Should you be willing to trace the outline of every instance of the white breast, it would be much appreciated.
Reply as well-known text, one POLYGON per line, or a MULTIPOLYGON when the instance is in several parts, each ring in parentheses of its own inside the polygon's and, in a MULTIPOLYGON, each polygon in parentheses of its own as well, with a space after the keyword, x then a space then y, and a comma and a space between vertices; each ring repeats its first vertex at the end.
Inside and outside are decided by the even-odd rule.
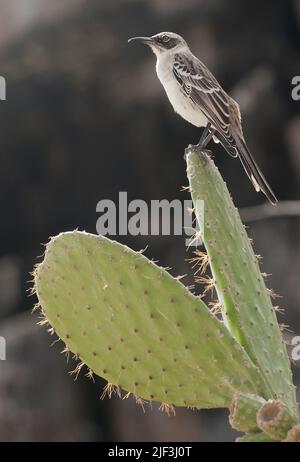
POLYGON ((207 125, 207 119, 199 107, 192 102, 190 98, 185 95, 173 73, 173 60, 172 56, 165 54, 157 58, 156 69, 157 75, 166 92, 170 102, 177 113, 186 120, 195 126, 202 127, 207 125))

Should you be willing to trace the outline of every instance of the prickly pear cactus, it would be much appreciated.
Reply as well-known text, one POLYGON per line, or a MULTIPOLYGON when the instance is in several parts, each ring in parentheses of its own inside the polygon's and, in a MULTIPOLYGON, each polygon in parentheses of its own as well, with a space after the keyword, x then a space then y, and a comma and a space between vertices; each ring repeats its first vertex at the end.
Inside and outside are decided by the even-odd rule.
POLYGON ((231 333, 242 346, 259 369, 266 380, 273 397, 283 400, 293 412, 297 415, 295 388, 293 385, 290 364, 271 299, 260 270, 258 261, 237 210, 234 206, 226 185, 210 157, 191 149, 187 153, 187 170, 193 202, 197 204, 200 200, 204 201, 204 216, 202 216, 203 208, 196 208, 195 212, 200 226, 201 237, 206 249, 214 283, 218 296, 224 321, 231 333))
POLYGON ((231 336, 223 324, 212 315, 202 301, 194 296, 178 281, 142 255, 103 237, 76 231, 62 234, 50 241, 42 264, 38 266, 35 277, 37 292, 44 314, 57 334, 66 344, 88 367, 111 383, 146 400, 156 400, 167 404, 200 408, 229 407, 234 393, 240 391, 268 396, 267 388, 261 375, 241 347, 231 336))
POLYGON ((181 282, 141 254, 106 238, 77 231, 59 234, 48 243, 43 261, 37 266, 34 274, 35 288, 45 320, 66 345, 66 350, 74 353, 81 360, 78 370, 85 363, 92 372, 106 379, 108 393, 123 390, 136 396, 139 400, 158 401, 165 406, 184 406, 198 408, 224 407, 230 409, 230 423, 236 429, 246 433, 239 441, 263 441, 296 440, 299 436, 299 421, 288 359, 271 303, 245 230, 233 205, 226 187, 211 159, 201 153, 189 150, 187 154, 188 173, 193 201, 204 200, 205 217, 200 216, 200 208, 195 211, 202 226, 201 230, 223 316, 223 323, 212 313, 199 297, 194 296, 181 282))

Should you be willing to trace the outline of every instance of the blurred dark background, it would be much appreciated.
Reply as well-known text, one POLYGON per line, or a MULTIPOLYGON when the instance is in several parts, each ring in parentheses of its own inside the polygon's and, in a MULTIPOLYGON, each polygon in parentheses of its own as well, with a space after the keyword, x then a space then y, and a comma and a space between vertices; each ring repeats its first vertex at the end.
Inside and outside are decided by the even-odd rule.
MULTIPOLYGON (((1 233, 0 248, 0 334, 7 340, 7 361, 0 361, 0 441, 232 441, 236 435, 229 429, 226 411, 195 411, 178 409, 175 417, 162 414, 156 405, 143 409, 132 400, 100 399, 104 383, 98 378, 94 384, 81 374, 76 382, 67 374, 75 365, 59 353, 63 346, 57 344, 50 348, 52 340, 43 328, 36 326, 37 317, 30 314, 35 298, 28 295, 30 274, 49 236, 78 227, 96 233, 96 204, 101 198, 117 201, 119 191, 128 191, 128 199, 189 199, 188 194, 180 191, 187 183, 183 155, 185 146, 198 140, 200 131, 186 123, 174 114, 155 74, 155 58, 147 48, 127 44, 128 37, 170 30, 182 34, 190 44, 193 52, 204 61, 231 95, 239 101, 243 115, 245 137, 253 153, 280 200, 300 200, 300 103, 291 98, 291 77, 300 74, 300 1, 180 0, 11 0, 0 0, 0 73, 7 81, 7 101, 0 101, 0 195, 1 233)), ((276 301, 286 311, 279 321, 291 326, 286 334, 287 340, 300 333, 300 217, 294 216, 250 221, 248 232, 254 239, 256 252, 264 256, 263 270, 271 274, 267 284, 284 297, 276 301)), ((173 274, 188 274, 187 282, 191 281, 191 265, 186 261, 193 253, 185 248, 184 237, 148 237, 116 237, 138 251, 148 245, 146 255, 173 269, 173 274)), ((219 146, 213 146, 215 160, 228 184, 236 205, 244 209, 264 202, 264 197, 255 193, 237 161, 230 158, 219 146)), ((294 369, 296 383, 300 383, 300 369, 296 362, 294 369)))

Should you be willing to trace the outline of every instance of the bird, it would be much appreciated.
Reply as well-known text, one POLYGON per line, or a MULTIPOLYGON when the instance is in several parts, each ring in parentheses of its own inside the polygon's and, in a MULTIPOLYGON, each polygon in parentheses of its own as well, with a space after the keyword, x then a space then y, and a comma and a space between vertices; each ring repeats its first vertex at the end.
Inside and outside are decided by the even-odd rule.
POLYGON ((241 115, 238 103, 228 95, 206 65, 193 54, 184 38, 174 32, 163 32, 147 37, 131 37, 128 42, 136 41, 148 45, 156 56, 156 73, 163 87, 174 110, 185 120, 197 127, 204 127, 200 140, 196 146, 203 152, 211 139, 218 143, 233 157, 239 158, 245 171, 256 191, 262 191, 274 206, 278 201, 275 195, 249 150, 245 141, 242 128, 241 115))

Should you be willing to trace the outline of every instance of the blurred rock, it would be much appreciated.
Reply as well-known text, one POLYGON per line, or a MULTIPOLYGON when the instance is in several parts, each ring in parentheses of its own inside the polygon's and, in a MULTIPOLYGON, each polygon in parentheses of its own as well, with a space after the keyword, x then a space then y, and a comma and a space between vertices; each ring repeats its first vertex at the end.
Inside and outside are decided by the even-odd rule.
POLYGON ((36 325, 37 319, 27 312, 1 323, 0 334, 6 341, 6 361, 0 361, 0 441, 16 442, 21 441, 89 441, 101 438, 101 433, 93 421, 86 395, 67 373, 71 369, 66 364, 65 357, 60 356, 58 347, 50 348, 51 340, 45 330, 36 325))
POLYGON ((232 97, 238 101, 239 101, 240 110, 243 115, 247 113, 254 117, 259 106, 262 100, 265 102, 267 97, 269 102, 272 96, 273 96, 275 88, 274 89, 275 80, 273 72, 269 69, 261 67, 253 70, 250 74, 239 81, 231 93, 232 97))
POLYGON ((122 401, 117 397, 113 396, 111 403, 113 423, 112 430, 116 441, 126 441, 143 442, 147 441, 162 442, 168 441, 173 442, 195 442, 233 441, 238 434, 230 428, 228 421, 228 413, 223 410, 209 410, 203 411, 180 408, 175 408, 175 414, 171 412, 168 414, 160 409, 158 403, 141 405, 136 403, 135 399, 131 397, 122 401))
MULTIPOLYGON (((161 14, 170 15, 170 13, 175 12, 177 15, 179 11, 181 11, 190 10, 193 5, 194 7, 197 3, 201 3, 201 0, 185 0, 184 2, 180 0, 168 0, 168 2, 163 2, 159 0, 148 0, 149 6, 154 9, 157 13, 161 14)), ((202 3, 206 3, 206 0, 202 1, 202 3)))
POLYGON ((114 436, 117 441, 132 441, 136 442, 151 441, 159 442, 168 441, 174 442, 177 441, 202 441, 201 430, 196 413, 182 409, 176 409, 176 418, 172 413, 168 415, 157 408, 160 406, 156 403, 151 406, 146 403, 143 407, 135 402, 134 398, 130 397, 121 401, 118 397, 113 397, 111 403, 112 407, 113 427, 114 436))
POLYGON ((8 2, 5 0, 0 0, 1 19, 0 42, 0 48, 8 44, 9 41, 15 39, 25 33, 30 27, 34 27, 36 25, 46 24, 47 22, 59 19, 68 12, 74 12, 78 6, 86 0, 53 0, 49 2, 46 0, 25 0, 20 2, 19 0, 11 0, 8 2))
POLYGON ((22 268, 22 263, 20 258, 11 256, 8 256, 0 258, 0 318, 15 312, 18 305, 22 299, 22 284, 21 280, 22 268))
MULTIPOLYGON (((289 154, 294 168, 294 172, 298 179, 298 183, 300 180, 300 116, 296 116, 289 122, 286 128, 285 136, 286 140, 289 150, 289 154)), ((294 103, 299 105, 299 101, 294 103)))

